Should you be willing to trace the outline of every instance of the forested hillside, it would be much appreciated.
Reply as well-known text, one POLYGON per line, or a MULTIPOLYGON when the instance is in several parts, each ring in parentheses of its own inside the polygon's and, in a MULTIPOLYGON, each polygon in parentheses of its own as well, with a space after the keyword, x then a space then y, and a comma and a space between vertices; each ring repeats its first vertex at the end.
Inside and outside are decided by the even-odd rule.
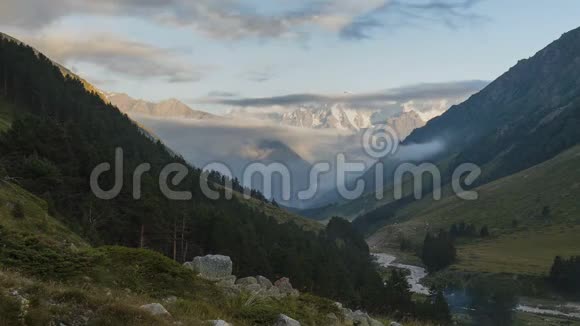
MULTIPOLYGON (((268 277, 289 276, 297 288, 329 297, 354 307, 363 307, 370 311, 385 311, 393 307, 396 297, 384 286, 371 261, 366 244, 352 229, 349 223, 336 220, 319 232, 308 232, 293 223, 282 224, 263 213, 259 206, 249 204, 236 196, 231 200, 214 201, 204 198, 199 189, 200 170, 191 167, 187 179, 175 188, 193 191, 193 200, 180 202, 167 200, 159 191, 157 178, 164 165, 171 162, 186 163, 166 149, 164 145, 146 136, 137 125, 113 106, 104 102, 99 95, 88 91, 80 80, 65 74, 47 58, 30 48, 2 37, 0 41, 0 98, 10 109, 11 125, 0 137, 0 160, 3 182, 15 183, 46 201, 49 214, 56 217, 93 245, 108 244, 152 249, 180 262, 201 254, 218 253, 231 256, 238 276, 262 274, 268 277), (107 201, 96 199, 89 188, 89 175, 98 163, 113 161, 116 147, 124 149, 123 177, 125 186, 116 198, 107 201), (151 171, 143 176, 142 200, 134 200, 131 192, 132 172, 138 164, 151 163, 151 171)), ((101 176, 101 186, 106 189, 113 185, 113 173, 101 176)))

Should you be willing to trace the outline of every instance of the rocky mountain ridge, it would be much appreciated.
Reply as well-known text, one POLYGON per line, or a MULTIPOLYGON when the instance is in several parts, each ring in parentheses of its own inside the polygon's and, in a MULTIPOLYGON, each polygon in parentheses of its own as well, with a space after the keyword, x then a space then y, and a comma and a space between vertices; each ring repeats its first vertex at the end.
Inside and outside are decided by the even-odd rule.
POLYGON ((119 108, 122 112, 130 114, 141 114, 161 118, 181 118, 199 120, 203 120, 216 118, 216 116, 210 113, 198 110, 194 110, 182 102, 176 99, 168 99, 156 103, 139 99, 135 99, 124 93, 105 93, 106 100, 119 108))

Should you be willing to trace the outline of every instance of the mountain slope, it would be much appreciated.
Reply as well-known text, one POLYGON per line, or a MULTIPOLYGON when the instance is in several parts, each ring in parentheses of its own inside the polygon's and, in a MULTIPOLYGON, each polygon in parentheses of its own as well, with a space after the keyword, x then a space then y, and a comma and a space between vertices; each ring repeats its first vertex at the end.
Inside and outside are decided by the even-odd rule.
MULTIPOLYGON (((580 28, 567 33, 529 59, 520 62, 481 91, 462 103, 452 107, 442 115, 431 120, 423 127, 416 129, 402 142, 402 146, 442 144, 441 149, 432 154, 427 154, 408 160, 392 155, 384 158, 384 193, 392 193, 394 171, 400 163, 409 161, 413 163, 434 162, 440 169, 444 184, 449 182, 456 167, 467 162, 481 166, 483 173, 475 185, 481 185, 528 168, 552 158, 580 142, 580 83, 576 77, 580 72, 580 28)), ((362 215, 390 201, 386 200, 378 202, 369 195, 341 204, 345 211, 362 215)), ((361 179, 365 180, 369 191, 374 190, 375 169, 371 168, 361 179)), ((426 187, 425 192, 429 193, 433 188, 426 187)))
POLYGON ((438 138, 446 142, 447 149, 437 157, 453 157, 452 168, 461 162, 473 162, 486 167, 484 181, 492 180, 521 170, 546 160, 580 142, 580 131, 577 127, 580 122, 580 81, 576 77, 580 72, 580 28, 567 33, 529 59, 523 60, 480 92, 461 104, 453 107, 441 116, 430 121, 426 126, 415 131, 405 140, 405 144, 416 143, 426 143, 438 138))
POLYGON ((398 138, 402 140, 406 139, 414 130, 423 127, 426 123, 419 115, 419 114, 413 111, 407 111, 398 114, 394 116, 388 118, 384 123, 387 125, 392 127, 397 133, 398 138))
POLYGON ((398 250, 401 238, 409 239, 418 247, 428 230, 449 229, 452 224, 464 222, 480 228, 485 225, 489 227, 493 238, 489 240, 476 240, 467 242, 458 248, 460 259, 457 268, 470 271, 497 272, 517 271, 528 274, 543 274, 548 270, 556 255, 572 255, 578 253, 576 238, 580 221, 580 206, 576 203, 580 195, 580 147, 576 146, 552 159, 533 167, 474 189, 480 195, 477 201, 463 201, 449 192, 441 201, 436 201, 430 196, 385 214, 387 225, 380 229, 369 238, 369 244, 379 250, 398 250))

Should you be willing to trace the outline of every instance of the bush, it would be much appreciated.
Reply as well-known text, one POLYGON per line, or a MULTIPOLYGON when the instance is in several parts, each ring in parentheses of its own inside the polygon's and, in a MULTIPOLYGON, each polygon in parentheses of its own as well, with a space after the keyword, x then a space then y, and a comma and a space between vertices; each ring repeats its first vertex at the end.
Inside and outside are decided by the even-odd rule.
POLYGON ((0 325, 17 325, 21 324, 19 319, 20 309, 20 303, 16 299, 0 293, 0 325))
POLYGON ((93 277, 99 282, 104 285, 119 288, 127 288, 137 293, 144 293, 161 298, 171 295, 194 298, 202 296, 211 297, 216 300, 220 298, 221 294, 207 282, 196 277, 193 272, 185 268, 180 264, 159 253, 143 249, 136 249, 121 247, 100 247, 93 252, 96 259, 95 266, 92 270, 93 277))
POLYGON ((42 241, 37 235, 5 232, 0 234, 0 246, 3 248, 0 251, 0 265, 17 268, 25 274, 45 279, 58 280, 62 281, 73 277, 77 277, 86 274, 92 267, 92 258, 85 252, 72 252, 70 248, 66 247, 62 247, 62 244, 50 244, 42 241))

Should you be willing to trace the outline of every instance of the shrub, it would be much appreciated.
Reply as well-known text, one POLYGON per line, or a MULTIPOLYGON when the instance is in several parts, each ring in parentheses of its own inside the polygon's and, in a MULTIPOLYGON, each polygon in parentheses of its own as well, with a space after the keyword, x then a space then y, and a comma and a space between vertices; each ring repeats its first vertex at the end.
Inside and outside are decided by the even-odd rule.
POLYGON ((185 268, 180 264, 159 253, 143 249, 135 249, 123 247, 100 247, 93 252, 96 260, 95 267, 92 271, 94 278, 103 285, 121 288, 127 288, 137 293, 144 293, 161 298, 171 295, 194 298, 201 296, 206 296, 218 299, 221 295, 215 288, 208 283, 196 277, 193 272, 185 268))
POLYGON ((70 278, 86 274, 88 270, 92 268, 91 257, 85 252, 73 252, 68 248, 63 248, 61 244, 49 244, 43 241, 36 235, 5 232, 0 235, 0 246, 2 246, 2 250, 0 250, 0 264, 9 267, 14 267, 18 268, 25 274, 38 277, 44 279, 58 280, 62 281, 70 278))
POLYGON ((16 299, 0 293, 0 325, 17 325, 21 324, 19 319, 20 309, 20 303, 16 299))

